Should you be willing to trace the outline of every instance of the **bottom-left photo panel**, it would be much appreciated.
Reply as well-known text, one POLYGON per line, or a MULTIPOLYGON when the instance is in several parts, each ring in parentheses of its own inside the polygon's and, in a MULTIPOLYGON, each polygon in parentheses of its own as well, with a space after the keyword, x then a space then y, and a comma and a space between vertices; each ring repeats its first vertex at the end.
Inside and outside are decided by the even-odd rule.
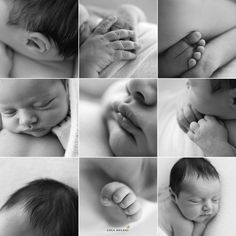
POLYGON ((25 235, 41 235, 45 236, 62 235, 78 236, 78 159, 74 158, 0 158, 0 235, 25 235))

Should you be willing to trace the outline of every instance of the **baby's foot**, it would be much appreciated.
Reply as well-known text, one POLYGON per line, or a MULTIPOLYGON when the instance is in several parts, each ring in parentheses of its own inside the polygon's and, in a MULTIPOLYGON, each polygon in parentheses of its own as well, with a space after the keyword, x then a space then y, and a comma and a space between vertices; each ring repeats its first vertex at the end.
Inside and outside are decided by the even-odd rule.
POLYGON ((112 182, 107 184, 102 188, 100 196, 100 200, 103 206, 109 207, 113 205, 117 206, 123 213, 129 221, 137 221, 141 216, 142 211, 140 202, 139 201, 133 191, 126 185, 119 182, 112 182))
POLYGON ((159 77, 177 77, 181 75, 183 73, 194 67, 201 58, 202 54, 204 51, 205 44, 205 40, 201 38, 201 33, 196 31, 194 31, 171 47, 161 54, 158 59, 159 60, 158 64, 159 73, 159 77))

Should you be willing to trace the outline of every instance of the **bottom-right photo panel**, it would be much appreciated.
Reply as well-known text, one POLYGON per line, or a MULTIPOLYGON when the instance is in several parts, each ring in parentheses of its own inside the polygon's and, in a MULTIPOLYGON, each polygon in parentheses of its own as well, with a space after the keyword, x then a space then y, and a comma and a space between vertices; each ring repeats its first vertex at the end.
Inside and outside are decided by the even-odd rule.
POLYGON ((223 158, 219 157, 215 158, 158 158, 158 236, 189 236, 193 235, 200 236, 210 236, 235 235, 235 218, 234 218, 236 207, 236 190, 233 189, 236 184, 236 174, 235 170, 236 162, 236 158, 223 158))

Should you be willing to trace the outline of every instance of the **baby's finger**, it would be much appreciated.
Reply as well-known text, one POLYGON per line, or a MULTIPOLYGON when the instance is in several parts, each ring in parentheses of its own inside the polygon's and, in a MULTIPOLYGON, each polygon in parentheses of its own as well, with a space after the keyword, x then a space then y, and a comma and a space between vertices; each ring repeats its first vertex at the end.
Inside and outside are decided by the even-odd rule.
POLYGON ((203 114, 197 111, 196 109, 192 108, 192 110, 194 113, 196 119, 199 120, 203 118, 203 114))
POLYGON ((182 109, 181 109, 177 111, 177 121, 181 129, 182 129, 186 134, 189 128, 189 124, 190 124, 185 117, 182 109))
POLYGON ((204 119, 207 120, 216 121, 216 118, 212 116, 206 115, 205 114, 204 119))
POLYGON ((119 40, 121 41, 116 41, 111 43, 112 47, 117 50, 136 50, 140 48, 141 47, 140 44, 137 43, 132 41, 125 41, 119 40))
POLYGON ((134 39, 135 35, 135 32, 130 30, 119 29, 121 30, 111 31, 109 32, 104 35, 105 38, 110 41, 114 41, 124 39, 134 39))
POLYGON ((183 113, 188 122, 190 123, 196 120, 195 115, 194 117, 194 113, 190 105, 186 105, 188 106, 184 106, 183 109, 183 113))
POLYGON ((113 24, 117 21, 117 17, 116 16, 113 16, 109 17, 105 19, 98 25, 94 31, 95 34, 103 34, 107 33, 113 24))
POLYGON ((132 60, 136 58, 136 54, 133 53, 128 51, 120 50, 115 50, 114 56, 116 60, 132 60))

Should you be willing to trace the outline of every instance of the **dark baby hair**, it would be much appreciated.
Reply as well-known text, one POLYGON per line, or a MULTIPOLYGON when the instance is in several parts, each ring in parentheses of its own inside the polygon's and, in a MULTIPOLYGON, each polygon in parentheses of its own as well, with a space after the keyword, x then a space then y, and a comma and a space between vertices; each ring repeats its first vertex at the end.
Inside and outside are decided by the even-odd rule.
POLYGON ((13 0, 9 1, 12 6, 9 16, 8 25, 16 25, 30 32, 37 32, 41 33, 45 36, 50 40, 54 42, 58 48, 59 54, 65 57, 69 57, 76 54, 78 50, 78 0, 13 0))
POLYGON ((210 79, 211 86, 212 90, 212 94, 213 93, 219 90, 220 89, 231 89, 236 88, 236 80, 234 79, 210 79))
POLYGON ((29 183, 15 192, 10 197, 2 207, 1 210, 6 210, 18 205, 22 204, 25 211, 29 218, 30 223, 33 228, 43 236, 78 236, 78 196, 74 189, 60 182, 50 179, 39 179, 29 183))
POLYGON ((181 190, 181 185, 186 176, 197 176, 197 178, 210 179, 220 179, 219 175, 216 169, 215 168, 207 159, 203 158, 181 158, 181 159, 177 161, 173 167, 172 167, 170 175, 170 182, 169 186, 172 190, 177 196, 181 190))

